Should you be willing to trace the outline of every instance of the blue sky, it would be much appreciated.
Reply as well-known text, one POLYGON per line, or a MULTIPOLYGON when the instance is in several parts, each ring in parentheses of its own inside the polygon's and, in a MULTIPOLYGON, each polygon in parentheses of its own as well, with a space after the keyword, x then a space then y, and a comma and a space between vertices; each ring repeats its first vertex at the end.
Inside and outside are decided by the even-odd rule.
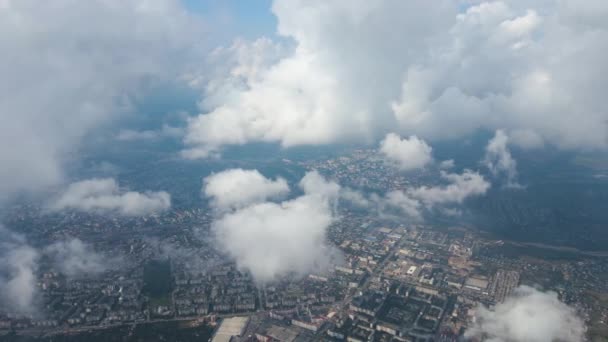
POLYGON ((192 11, 198 13, 203 16, 210 25, 222 25, 222 30, 226 36, 220 38, 230 38, 235 36, 252 39, 262 36, 270 36, 274 35, 276 28, 276 18, 270 10, 272 0, 182 0, 186 7, 192 11))

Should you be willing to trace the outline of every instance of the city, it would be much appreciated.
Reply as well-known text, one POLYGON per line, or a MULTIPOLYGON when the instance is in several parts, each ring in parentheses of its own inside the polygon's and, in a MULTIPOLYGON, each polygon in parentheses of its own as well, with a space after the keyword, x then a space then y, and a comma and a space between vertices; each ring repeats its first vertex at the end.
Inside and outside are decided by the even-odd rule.
POLYGON ((608 0, 0 0, 0 342, 305 342, 608 342, 608 109, 605 98, 608 80, 608 0))
MULTIPOLYGON (((161 214, 135 219, 106 220, 96 215, 74 213, 65 215, 38 213, 30 207, 14 210, 11 224, 45 222, 47 229, 37 229, 40 238, 61 234, 94 237, 96 249, 109 258, 109 265, 93 276, 74 276, 47 263, 37 276, 44 315, 29 317, 3 312, 0 327, 5 333, 36 337, 82 334, 124 326, 176 321, 202 327, 218 341, 236 336, 242 340, 277 341, 314 340, 341 341, 458 341, 477 317, 476 312, 483 307, 490 308, 505 302, 522 285, 540 287, 545 291, 552 291, 586 320, 589 334, 600 334, 607 328, 608 306, 607 255, 572 251, 562 252, 546 247, 494 239, 486 233, 464 226, 435 226, 424 223, 399 224, 394 218, 374 215, 352 206, 340 206, 338 220, 329 227, 327 237, 337 256, 315 272, 303 275, 287 274, 268 284, 258 283, 247 270, 241 269, 209 237, 213 213, 205 209, 174 210, 161 214)), ((301 163, 304 168, 320 170, 344 184, 353 185, 367 178, 367 187, 373 189, 405 187, 432 177, 427 172, 406 181, 374 158, 374 151, 357 150, 349 157, 301 163)), ((283 160, 286 165, 293 165, 293 161, 283 160)))

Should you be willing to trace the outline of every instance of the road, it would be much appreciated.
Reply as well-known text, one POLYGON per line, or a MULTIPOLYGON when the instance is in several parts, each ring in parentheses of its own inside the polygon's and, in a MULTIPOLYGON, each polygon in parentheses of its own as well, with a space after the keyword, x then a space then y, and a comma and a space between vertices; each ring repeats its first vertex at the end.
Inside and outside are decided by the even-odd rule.
MULTIPOLYGON (((352 293, 347 294, 343 300, 339 302, 335 308, 337 313, 343 313, 347 308, 350 304, 352 300, 357 292, 363 292, 368 289, 370 284, 372 280, 380 275, 386 266, 399 250, 403 242, 406 238, 405 233, 394 245, 383 260, 378 264, 359 287, 352 293)), ((315 340, 317 341, 321 340, 330 326, 330 324, 326 324, 316 333, 315 340)))

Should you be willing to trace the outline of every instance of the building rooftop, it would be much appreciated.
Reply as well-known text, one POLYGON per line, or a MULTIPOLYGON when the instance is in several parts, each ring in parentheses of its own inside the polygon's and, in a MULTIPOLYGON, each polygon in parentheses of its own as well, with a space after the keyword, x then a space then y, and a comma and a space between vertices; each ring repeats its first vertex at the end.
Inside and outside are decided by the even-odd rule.
POLYGON ((240 336, 243 332, 247 325, 249 321, 249 317, 234 317, 230 318, 227 318, 222 321, 219 328, 215 333, 213 337, 212 342, 229 342, 233 336, 240 336))

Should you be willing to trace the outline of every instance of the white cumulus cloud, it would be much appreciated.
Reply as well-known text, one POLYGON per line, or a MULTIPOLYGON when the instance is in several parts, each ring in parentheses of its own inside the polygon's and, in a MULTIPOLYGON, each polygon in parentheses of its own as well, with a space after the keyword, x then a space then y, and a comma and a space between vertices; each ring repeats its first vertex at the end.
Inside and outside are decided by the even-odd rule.
POLYGON ((480 173, 465 169, 461 174, 441 171, 441 176, 445 184, 426 186, 411 187, 404 189, 390 191, 383 195, 373 193, 368 196, 351 189, 343 188, 340 193, 340 198, 356 206, 376 211, 380 216, 405 218, 415 221, 423 221, 425 212, 437 207, 445 213, 450 212, 455 213, 458 209, 449 206, 459 205, 471 197, 484 195, 492 185, 480 173))
POLYGON ((204 196, 211 199, 213 206, 220 210, 233 209, 244 207, 253 203, 257 203, 262 202, 268 199, 284 197, 289 193, 290 189, 285 179, 279 178, 272 180, 265 177, 257 170, 231 169, 210 175, 203 180, 203 187, 202 192, 204 196))
POLYGON ((552 342, 556 341, 583 342, 585 329, 583 321, 578 317, 574 310, 559 300, 555 292, 543 292, 527 286, 521 286, 515 290, 513 295, 504 302, 497 305, 492 309, 480 308, 476 315, 475 324, 467 330, 466 335, 470 337, 483 337, 489 341, 502 342, 552 342))
POLYGON ((508 135, 502 130, 497 130, 494 137, 489 141, 485 149, 486 150, 485 157, 483 161, 486 167, 491 171, 494 176, 504 175, 506 179, 506 187, 521 187, 517 180, 518 173, 517 170, 517 162, 512 156, 508 146, 510 140, 508 135))
POLYGON ((407 193, 399 190, 395 190, 388 193, 383 198, 379 197, 375 197, 377 202, 380 206, 381 211, 386 210, 386 207, 396 209, 409 218, 413 220, 421 220, 422 216, 421 209, 423 208, 422 204, 419 199, 414 198, 407 193))
POLYGON ((165 191, 143 193, 131 191, 122 192, 114 178, 108 178, 98 179, 97 178, 77 182, 70 184, 64 192, 49 205, 50 209, 55 211, 67 209, 72 209, 90 212, 111 212, 127 216, 138 216, 147 215, 164 211, 170 208, 171 202, 170 195, 165 191))
POLYGON ((341 193, 342 189, 340 185, 335 182, 326 179, 320 174, 316 171, 308 171, 300 181, 299 186, 306 194, 311 195, 316 195, 328 200, 333 201, 337 200, 341 193))
POLYGON ((412 197, 421 201, 431 207, 437 204, 455 203, 460 204, 466 199, 472 196, 476 196, 485 194, 491 185, 483 176, 476 172, 465 170, 461 174, 441 172, 441 177, 447 181, 448 185, 432 186, 422 186, 408 190, 408 194, 412 197))
POLYGON ((415 136, 402 139, 398 134, 390 133, 381 141, 379 151, 389 162, 394 164, 402 170, 410 170, 422 168, 433 161, 432 154, 432 148, 423 140, 415 136))
POLYGON ((299 184, 305 194, 296 198, 280 202, 256 202, 222 214, 213 221, 212 227, 216 240, 224 251, 235 260, 238 266, 249 271, 258 283, 268 283, 284 275, 294 274, 298 276, 320 269, 327 264, 333 253, 332 249, 326 244, 326 230, 335 219, 330 197, 335 194, 334 189, 339 189, 338 185, 320 178, 317 173, 308 173, 299 184))
POLYGON ((450 169, 454 167, 455 163, 453 159, 447 159, 449 160, 444 160, 439 163, 440 170, 441 169, 450 169))
POLYGON ((371 143, 391 132, 404 136, 414 135, 427 141, 464 137, 479 129, 529 132, 516 141, 537 146, 541 141, 563 148, 607 148, 608 141, 602 89, 607 85, 603 70, 608 70, 608 62, 602 57, 608 49, 608 28, 600 19, 604 6, 595 1, 576 2, 518 1, 469 2, 465 5, 458 1, 331 1, 275 0, 272 7, 278 21, 278 32, 282 39, 275 42, 265 38, 249 43, 239 42, 238 48, 220 49, 220 54, 229 55, 219 63, 225 75, 216 75, 204 82, 205 102, 200 115, 190 120, 185 140, 187 157, 204 157, 229 145, 241 145, 253 142, 276 142, 285 147, 355 141, 371 143))

